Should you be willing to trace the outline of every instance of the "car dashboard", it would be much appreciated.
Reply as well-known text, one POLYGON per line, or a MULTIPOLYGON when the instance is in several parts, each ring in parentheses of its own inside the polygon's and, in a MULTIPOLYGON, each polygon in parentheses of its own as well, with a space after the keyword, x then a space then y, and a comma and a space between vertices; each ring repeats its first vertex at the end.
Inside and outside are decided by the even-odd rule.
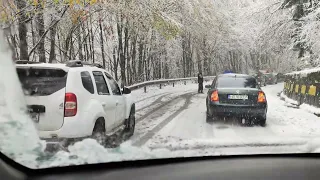
POLYGON ((97 180, 115 179, 119 180, 124 179, 136 180, 147 179, 157 180, 170 179, 174 180, 215 179, 231 180, 232 179, 254 180, 258 179, 265 180, 275 179, 284 180, 306 179, 310 180, 314 179, 317 180, 320 176, 320 161, 317 154, 311 155, 278 155, 256 156, 241 156, 219 157, 186 158, 176 159, 148 160, 143 161, 121 162, 105 164, 88 165, 68 167, 37 170, 31 170, 26 168, 22 168, 11 162, 5 161, 1 161, 0 166, 0 173, 1 179, 25 179, 48 180, 54 179, 65 180, 75 179, 80 180, 84 179, 97 180))

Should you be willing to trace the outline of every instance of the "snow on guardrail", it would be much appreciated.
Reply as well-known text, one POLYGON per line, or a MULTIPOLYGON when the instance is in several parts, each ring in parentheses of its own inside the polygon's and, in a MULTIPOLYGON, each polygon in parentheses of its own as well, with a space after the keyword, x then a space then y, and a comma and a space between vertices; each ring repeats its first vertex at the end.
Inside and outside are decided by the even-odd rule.
POLYGON ((317 72, 320 72, 320 67, 315 68, 306 69, 299 71, 295 71, 290 73, 284 74, 287 75, 306 75, 317 72))
MULTIPOLYGON (((188 78, 182 78, 168 79, 164 79, 148 81, 132 85, 127 87, 128 88, 131 90, 135 90, 141 88, 152 85, 157 85, 167 83, 172 83, 182 81, 198 80, 197 79, 197 77, 190 77, 188 78)), ((214 76, 205 76, 204 79, 206 80, 210 80, 216 77, 214 76)))

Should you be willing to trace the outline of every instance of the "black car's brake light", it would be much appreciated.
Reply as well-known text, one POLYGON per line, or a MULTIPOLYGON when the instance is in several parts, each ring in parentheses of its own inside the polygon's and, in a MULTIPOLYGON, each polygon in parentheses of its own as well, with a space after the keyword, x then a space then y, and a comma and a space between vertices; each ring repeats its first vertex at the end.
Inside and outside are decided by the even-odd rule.
POLYGON ((263 91, 259 91, 258 94, 258 103, 265 103, 266 101, 265 93, 263 91))
POLYGON ((219 100, 218 91, 216 90, 212 92, 211 97, 211 101, 214 102, 218 102, 219 100))

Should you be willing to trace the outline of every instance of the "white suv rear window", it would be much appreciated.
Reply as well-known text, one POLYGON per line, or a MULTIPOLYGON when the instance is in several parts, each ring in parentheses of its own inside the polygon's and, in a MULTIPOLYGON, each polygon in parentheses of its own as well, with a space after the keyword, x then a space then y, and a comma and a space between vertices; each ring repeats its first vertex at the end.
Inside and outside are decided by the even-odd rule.
POLYGON ((26 95, 33 96, 45 96, 50 95, 66 87, 67 74, 68 73, 63 70, 59 69, 48 69, 28 68, 17 68, 17 72, 21 83, 23 88, 26 95))

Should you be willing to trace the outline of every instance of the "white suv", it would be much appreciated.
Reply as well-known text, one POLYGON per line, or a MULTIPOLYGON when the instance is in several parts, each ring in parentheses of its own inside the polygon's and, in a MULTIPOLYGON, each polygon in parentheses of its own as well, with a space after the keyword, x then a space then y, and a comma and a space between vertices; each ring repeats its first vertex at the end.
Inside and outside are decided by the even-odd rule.
POLYGON ((110 74, 103 69, 98 67, 86 64, 80 61, 70 61, 66 64, 30 63, 26 61, 19 61, 16 65, 18 75, 26 96, 26 100, 31 117, 34 121, 39 133, 40 138, 47 140, 48 143, 65 143, 71 140, 76 140, 91 137, 97 139, 102 145, 109 135, 113 135, 117 132, 124 132, 127 138, 133 135, 135 126, 135 105, 130 95, 131 91, 124 87, 122 92, 118 84, 110 74))

